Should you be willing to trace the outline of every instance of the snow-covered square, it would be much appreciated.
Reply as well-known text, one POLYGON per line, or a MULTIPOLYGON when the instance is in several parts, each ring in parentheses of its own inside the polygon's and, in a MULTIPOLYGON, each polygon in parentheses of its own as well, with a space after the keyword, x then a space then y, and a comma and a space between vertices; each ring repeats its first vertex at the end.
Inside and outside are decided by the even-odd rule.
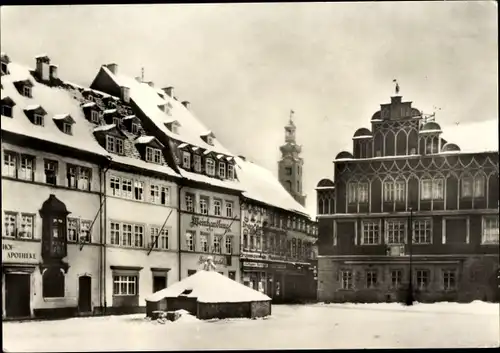
POLYGON ((144 314, 87 318, 76 318, 54 321, 8 322, 3 324, 3 345, 6 350, 12 352, 37 351, 57 351, 61 352, 80 351, 144 350, 227 349, 281 349, 326 348, 336 349, 345 348, 408 348, 491 347, 499 346, 499 305, 494 303, 474 302, 470 304, 447 303, 427 304, 417 304, 411 307, 405 307, 397 303, 385 304, 325 304, 301 305, 274 305, 271 317, 256 320, 242 319, 202 321, 186 314, 177 321, 163 324, 146 319, 144 314))

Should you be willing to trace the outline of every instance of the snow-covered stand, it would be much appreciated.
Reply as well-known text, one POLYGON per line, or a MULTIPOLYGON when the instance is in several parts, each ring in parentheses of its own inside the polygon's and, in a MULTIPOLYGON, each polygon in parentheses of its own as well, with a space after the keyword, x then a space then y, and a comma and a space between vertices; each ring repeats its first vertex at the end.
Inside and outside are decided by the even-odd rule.
POLYGON ((148 317, 152 317, 155 310, 170 311, 185 309, 200 319, 225 318, 238 318, 245 317, 249 318, 264 317, 271 314, 271 298, 259 292, 254 290, 213 271, 201 270, 187 278, 153 294, 146 299, 146 311, 148 317))

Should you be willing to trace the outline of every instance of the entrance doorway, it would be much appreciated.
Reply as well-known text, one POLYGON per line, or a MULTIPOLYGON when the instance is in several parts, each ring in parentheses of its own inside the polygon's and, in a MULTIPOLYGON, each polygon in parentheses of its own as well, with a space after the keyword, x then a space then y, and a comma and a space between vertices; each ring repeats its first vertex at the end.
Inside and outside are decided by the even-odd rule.
POLYGON ((6 317, 12 318, 13 317, 28 317, 31 315, 30 306, 30 294, 31 274, 23 274, 5 273, 5 294, 6 296, 5 301, 6 317))
POLYGON ((153 293, 154 293, 167 287, 167 277, 163 275, 162 276, 158 275, 154 275, 153 278, 153 293))
POLYGON ((91 304, 91 276, 80 276, 79 279, 79 289, 78 304, 78 308, 79 312, 84 313, 92 311, 91 304))

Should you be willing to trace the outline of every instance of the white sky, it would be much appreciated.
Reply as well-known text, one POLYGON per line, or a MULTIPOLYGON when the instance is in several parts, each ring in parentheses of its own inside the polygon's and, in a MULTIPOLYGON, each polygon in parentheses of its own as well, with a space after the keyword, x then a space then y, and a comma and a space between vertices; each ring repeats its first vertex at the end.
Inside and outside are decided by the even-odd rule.
POLYGON ((359 127, 368 127, 371 116, 393 93, 393 78, 398 79, 404 100, 412 100, 415 107, 430 113, 439 108, 436 118, 442 125, 498 118, 498 30, 496 1, 458 2, 276 3, 247 4, 87 6, 1 7, 1 48, 15 61, 33 66, 35 55, 46 52, 59 67, 60 78, 88 86, 102 63, 117 62, 120 70, 131 76, 141 76, 141 67, 145 67, 145 79, 154 81, 157 86, 174 86, 179 100, 189 100, 196 114, 233 153, 244 155, 276 173, 280 144, 284 142, 284 127, 291 108, 295 111, 298 141, 303 147, 305 191, 308 195, 307 208, 315 214, 314 187, 321 178, 332 177, 334 156, 351 143, 352 134, 359 127))

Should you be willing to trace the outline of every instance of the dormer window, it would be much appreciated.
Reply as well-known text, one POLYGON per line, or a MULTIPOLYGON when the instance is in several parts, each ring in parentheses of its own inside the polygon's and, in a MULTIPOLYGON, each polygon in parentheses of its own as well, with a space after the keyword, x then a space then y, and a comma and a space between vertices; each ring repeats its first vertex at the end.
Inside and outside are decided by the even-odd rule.
POLYGON ((156 148, 151 148, 153 147, 146 146, 146 161, 158 164, 161 164, 161 150, 156 148))
POLYGON ((139 131, 139 124, 135 123, 132 123, 131 126, 131 131, 133 134, 137 134, 139 131))
POLYGON ((123 155, 124 153, 124 140, 120 138, 113 136, 107 135, 106 138, 106 150, 112 153, 117 153, 115 154, 123 155))
POLYGON ((234 168, 232 164, 228 164, 227 169, 227 178, 230 179, 234 179, 234 168))
POLYGON ((191 167, 191 156, 189 152, 185 151, 183 151, 182 154, 182 164, 183 168, 188 169, 192 168, 191 167))
POLYGON ((165 125, 166 128, 173 133, 178 134, 178 129, 180 126, 179 122, 175 120, 174 121, 166 122, 165 125))
POLYGON ((45 110, 39 105, 31 105, 25 108, 25 113, 26 115, 34 125, 41 126, 45 125, 44 124, 44 116, 47 114, 45 110))
POLYGON ((4 116, 8 117, 12 117, 13 109, 13 105, 14 107, 15 103, 9 96, 2 98, 1 103, 1 115, 4 116))
POLYGON ((33 123, 34 125, 43 126, 43 116, 39 114, 35 113, 33 115, 33 123))
POLYGON ((119 126, 121 121, 120 122, 120 118, 118 117, 113 117, 112 122, 114 124, 117 126, 119 126))
POLYGON ((1 64, 1 75, 7 75, 9 74, 8 69, 7 63, 2 61, 1 64))
POLYGON ((219 176, 222 178, 226 178, 226 164, 223 162, 219 162, 219 176))
POLYGON ((215 174, 215 162, 213 159, 209 158, 207 158, 206 161, 206 173, 211 176, 214 176, 215 174))
POLYGON ((58 128, 63 132, 69 135, 73 134, 72 133, 72 126, 75 122, 72 117, 68 114, 62 114, 58 115, 55 115, 53 119, 58 128))
POLYGON ((215 137, 215 135, 210 131, 209 131, 200 136, 204 142, 210 145, 213 145, 213 140, 215 137))
POLYGON ((193 158, 193 164, 195 172, 201 172, 202 161, 201 160, 201 156, 195 154, 193 158))
POLYGON ((94 123, 99 123, 100 121, 100 112, 96 110, 91 110, 90 115, 91 113, 91 122, 94 123))
POLYGON ((27 86, 23 86, 22 91, 22 95, 26 97, 31 98, 32 96, 32 92, 31 87, 27 86))

